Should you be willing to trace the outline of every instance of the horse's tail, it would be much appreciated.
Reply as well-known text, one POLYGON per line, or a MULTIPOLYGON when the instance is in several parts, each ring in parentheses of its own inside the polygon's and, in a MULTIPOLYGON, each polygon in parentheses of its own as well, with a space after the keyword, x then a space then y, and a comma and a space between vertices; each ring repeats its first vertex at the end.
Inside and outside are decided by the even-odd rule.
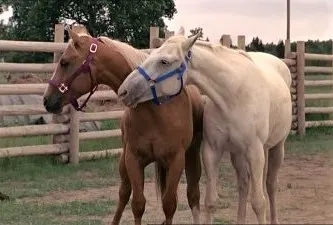
POLYGON ((206 102, 207 98, 206 96, 202 95, 197 87, 193 85, 187 85, 186 87, 186 91, 189 97, 192 107, 193 126, 194 130, 193 129, 194 135, 198 133, 202 133, 203 129, 203 118, 204 106, 206 102))
POLYGON ((166 168, 164 168, 162 164, 158 162, 155 162, 155 184, 156 194, 157 198, 158 198, 163 195, 164 191, 166 187, 166 180, 167 172, 166 168))

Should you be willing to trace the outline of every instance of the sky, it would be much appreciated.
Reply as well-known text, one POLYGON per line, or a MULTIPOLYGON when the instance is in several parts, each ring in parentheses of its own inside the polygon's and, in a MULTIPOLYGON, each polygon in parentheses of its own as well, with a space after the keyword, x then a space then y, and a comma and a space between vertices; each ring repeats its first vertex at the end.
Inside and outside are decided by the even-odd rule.
MULTIPOLYGON (((197 27, 203 27, 204 38, 208 36, 211 42, 218 42, 222 34, 230 34, 235 44, 238 35, 245 35, 247 43, 257 36, 262 39, 264 43, 271 42, 277 43, 280 39, 286 40, 286 0, 175 0, 176 7, 178 12, 171 21, 165 19, 165 22, 168 26, 168 30, 178 31, 179 27, 183 26, 188 35, 190 29, 197 27)), ((291 28, 290 35, 291 41, 305 41, 309 39, 314 39, 325 40, 333 38, 333 0, 290 0, 291 28)))
MULTIPOLYGON (((222 34, 230 34, 235 44, 238 35, 245 35, 247 44, 256 36, 262 39, 264 43, 271 42, 277 43, 280 39, 286 39, 286 0, 175 0, 177 12, 172 20, 164 19, 167 25, 169 30, 178 31, 181 25, 185 28, 186 34, 189 34, 189 30, 199 26, 203 28, 204 37, 208 37, 211 42, 218 42, 222 34)), ((333 0, 290 0, 291 4, 291 41, 314 39, 325 40, 333 38, 333 0)), ((8 20, 8 18, 13 13, 9 11, 0 15, 0 19, 8 20)))

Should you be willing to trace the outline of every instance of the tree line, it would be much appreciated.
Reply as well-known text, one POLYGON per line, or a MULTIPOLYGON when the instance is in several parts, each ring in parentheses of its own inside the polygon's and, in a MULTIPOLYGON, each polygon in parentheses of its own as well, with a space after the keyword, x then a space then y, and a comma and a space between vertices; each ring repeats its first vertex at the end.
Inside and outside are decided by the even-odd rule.
MULTIPOLYGON (((251 42, 245 46, 245 51, 256 51, 269 53, 274 55, 280 58, 284 58, 285 50, 285 44, 282 39, 277 42, 279 43, 272 43, 274 42, 264 44, 261 39, 257 36, 252 38, 251 42)), ((332 39, 327 40, 309 40, 305 42, 305 52, 309 53, 326 54, 331 55, 333 52, 332 39)), ((305 63, 308 66, 332 66, 332 62, 326 61, 310 61, 305 63)), ((199 30, 203 30, 200 26, 190 30, 191 34, 192 35, 196 34, 199 30)), ((296 48, 297 42, 291 42, 291 51, 296 53, 296 48)), ((209 38, 204 39, 202 31, 199 39, 209 41, 209 38)), ((232 48, 236 48, 238 47, 232 44, 234 43, 230 43, 232 48)), ((222 40, 219 41, 222 43, 222 40)))
MULTIPOLYGON (((63 23, 75 21, 86 26, 91 35, 96 36, 108 36, 129 43, 135 47, 140 48, 144 48, 148 47, 149 33, 149 26, 160 26, 160 33, 164 36, 164 23, 163 18, 171 19, 177 11, 174 0, 143 0, 139 1, 127 0, 40 0, 0 0, 0 13, 5 12, 10 6, 13 11, 13 16, 9 19, 9 23, 0 22, 0 39, 11 40, 46 41, 52 41, 54 37, 54 25, 58 23, 63 23)), ((2 52, 0 57, 4 57, 6 62, 47 62, 52 61, 52 54, 42 53, 2 52)), ((66 32, 65 42, 68 38, 66 32)))
MULTIPOLYGON (((0 22, 0 40, 52 41, 54 38, 54 24, 61 23, 75 22, 85 25, 90 33, 94 36, 108 36, 128 43, 137 48, 147 48, 149 44, 149 26, 158 26, 162 37, 164 33, 165 24, 162 18, 172 19, 177 12, 174 0, 144 0, 140 1, 126 0, 61 0, 0 0, 0 14, 12 7, 13 14, 8 23, 0 22)), ((4 52, 0 52, 0 58, 4 58, 5 62, 51 62, 53 58, 53 54, 49 53, 4 52)), ((263 44, 259 37, 254 37, 250 43, 246 47, 246 51, 261 51, 270 53, 282 58, 284 57, 284 44, 282 40, 277 43, 269 43, 263 44)), ((332 40, 321 41, 317 40, 308 40, 306 43, 306 51, 313 53, 332 54, 332 40)), ((197 27, 190 30, 191 34, 194 34, 203 28, 197 27)), ((296 44, 294 41, 291 45, 292 51, 296 51, 296 44)), ((209 41, 208 37, 204 38, 202 33, 200 39, 209 41)), ((65 34, 65 41, 69 40, 67 32, 65 34)), ((319 65, 326 65, 326 62, 319 62, 319 65)))

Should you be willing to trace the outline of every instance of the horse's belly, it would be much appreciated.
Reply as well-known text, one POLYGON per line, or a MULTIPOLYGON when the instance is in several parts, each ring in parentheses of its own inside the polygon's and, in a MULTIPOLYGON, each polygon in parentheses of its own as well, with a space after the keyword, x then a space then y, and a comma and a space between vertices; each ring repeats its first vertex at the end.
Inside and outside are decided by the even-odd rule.
POLYGON ((193 130, 183 126, 181 127, 170 127, 163 129, 151 129, 151 126, 147 125, 147 127, 136 127, 136 129, 126 129, 124 136, 124 141, 127 147, 129 148, 137 154, 145 158, 148 158, 152 160, 156 160, 170 155, 183 149, 187 149, 191 143, 193 134, 193 130))
POLYGON ((286 137, 289 133, 291 128, 292 118, 292 105, 290 97, 290 95, 288 92, 288 98, 287 96, 284 98, 280 98, 279 101, 275 102, 270 111, 269 135, 265 145, 268 149, 269 148, 273 147, 286 137))
POLYGON ((227 119, 222 116, 218 108, 209 98, 206 103, 204 112, 203 135, 204 141, 208 143, 213 150, 220 151, 221 153, 225 151, 232 152, 238 152, 242 149, 238 147, 238 143, 235 144, 234 140, 233 135, 238 133, 234 129, 229 123, 227 119))

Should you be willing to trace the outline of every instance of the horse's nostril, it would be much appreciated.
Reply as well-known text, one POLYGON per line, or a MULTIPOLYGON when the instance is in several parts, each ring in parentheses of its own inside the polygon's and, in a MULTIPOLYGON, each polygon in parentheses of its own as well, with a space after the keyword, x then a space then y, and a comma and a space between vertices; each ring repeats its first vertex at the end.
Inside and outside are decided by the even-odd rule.
POLYGON ((119 96, 121 97, 125 97, 127 95, 127 91, 125 90, 123 90, 120 94, 119 96))
POLYGON ((48 105, 47 104, 47 97, 46 99, 44 96, 43 101, 44 106, 48 105))

